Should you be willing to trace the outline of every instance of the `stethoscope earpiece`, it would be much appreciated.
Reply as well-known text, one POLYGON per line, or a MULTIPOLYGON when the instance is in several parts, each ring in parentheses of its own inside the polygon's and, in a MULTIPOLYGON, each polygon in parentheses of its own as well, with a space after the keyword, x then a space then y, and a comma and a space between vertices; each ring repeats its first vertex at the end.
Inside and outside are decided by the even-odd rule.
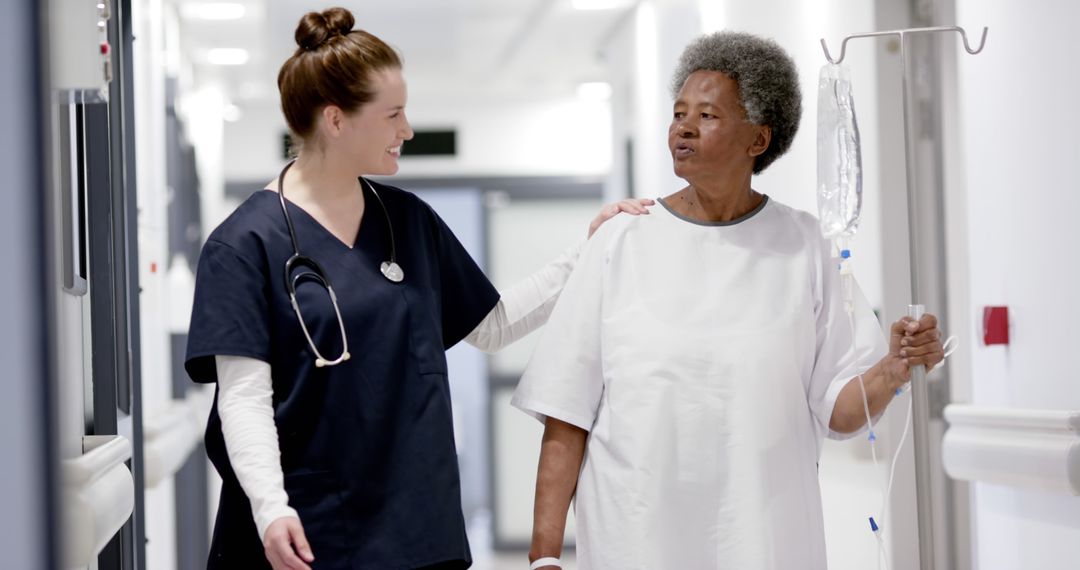
POLYGON ((342 362, 349 360, 351 358, 351 354, 346 350, 335 362, 327 361, 326 359, 319 357, 316 358, 315 364, 317 368, 320 368, 333 365, 342 362))

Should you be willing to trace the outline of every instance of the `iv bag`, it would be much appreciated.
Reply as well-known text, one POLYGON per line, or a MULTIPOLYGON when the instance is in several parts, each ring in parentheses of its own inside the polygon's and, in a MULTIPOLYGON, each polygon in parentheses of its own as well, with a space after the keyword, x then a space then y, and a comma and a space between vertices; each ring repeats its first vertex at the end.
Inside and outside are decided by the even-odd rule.
POLYGON ((827 63, 821 70, 819 78, 817 149, 818 205, 820 222, 823 235, 827 238, 846 237, 852 236, 857 229, 862 199, 861 145, 855 114, 849 73, 846 67, 827 63))

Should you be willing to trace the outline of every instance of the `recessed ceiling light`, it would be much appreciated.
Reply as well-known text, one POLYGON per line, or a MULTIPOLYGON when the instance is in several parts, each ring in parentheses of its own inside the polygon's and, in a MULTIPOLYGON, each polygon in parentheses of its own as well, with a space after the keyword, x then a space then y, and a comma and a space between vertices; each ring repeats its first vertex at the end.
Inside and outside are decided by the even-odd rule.
POLYGON ((247 50, 239 48, 214 48, 207 51, 207 61, 213 65, 231 66, 244 65, 249 59, 249 54, 247 50))
POLYGON ((207 2, 205 3, 188 3, 182 5, 182 14, 185 18, 207 20, 234 20, 243 18, 246 13, 246 7, 242 4, 238 3, 216 2, 207 2))
POLYGON ((602 10, 626 7, 631 3, 627 0, 572 0, 571 4, 574 9, 581 10, 602 10))

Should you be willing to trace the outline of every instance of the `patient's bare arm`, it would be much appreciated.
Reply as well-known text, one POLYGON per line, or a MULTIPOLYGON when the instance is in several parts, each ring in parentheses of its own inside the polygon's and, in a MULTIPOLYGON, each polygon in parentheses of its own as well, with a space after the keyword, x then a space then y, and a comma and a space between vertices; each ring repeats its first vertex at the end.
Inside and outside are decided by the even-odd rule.
POLYGON ((535 497, 532 541, 529 556, 530 562, 546 557, 560 557, 568 509, 575 492, 577 480, 583 460, 587 434, 585 430, 553 418, 548 417, 546 421, 539 463, 535 497))

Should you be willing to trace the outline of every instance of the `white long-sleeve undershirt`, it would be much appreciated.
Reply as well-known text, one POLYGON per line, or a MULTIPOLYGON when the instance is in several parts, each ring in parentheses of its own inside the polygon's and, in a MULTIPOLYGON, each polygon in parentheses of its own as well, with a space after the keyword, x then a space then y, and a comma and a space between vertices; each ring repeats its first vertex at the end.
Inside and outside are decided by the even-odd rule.
POLYGON ((264 538, 270 523, 279 518, 287 516, 298 517, 297 511, 288 506, 280 460, 280 451, 272 404, 271 365, 255 358, 217 355, 215 359, 218 381, 217 407, 229 460, 240 484, 250 501, 255 522, 260 538, 264 538))
MULTIPOLYGON (((298 517, 297 511, 289 507, 280 460, 280 450, 272 403, 271 366, 264 361, 242 356, 217 355, 215 359, 218 381, 218 409, 229 460, 242 488, 249 499, 260 538, 264 538, 267 529, 273 521, 286 516, 298 517)), ((545 267, 500 294, 500 301, 465 339, 470 344, 487 353, 493 353, 520 339, 546 322, 576 262, 585 242, 581 241, 569 249, 545 267)))
POLYGON ((557 258, 527 278, 506 290, 500 292, 500 301, 464 340, 471 345, 487 353, 494 353, 524 337, 544 324, 550 315, 560 293, 575 265, 585 242, 582 241, 568 249, 557 258))

